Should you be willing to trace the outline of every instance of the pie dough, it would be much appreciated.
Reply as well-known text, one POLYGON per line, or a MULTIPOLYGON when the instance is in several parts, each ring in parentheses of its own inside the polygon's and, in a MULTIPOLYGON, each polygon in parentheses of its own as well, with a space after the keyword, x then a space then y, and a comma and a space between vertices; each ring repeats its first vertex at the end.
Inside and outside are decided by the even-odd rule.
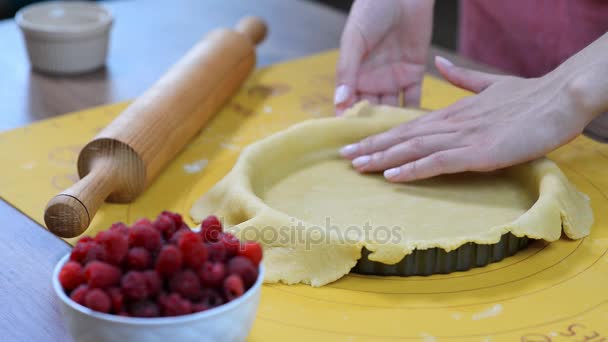
POLYGON ((339 148, 422 115, 423 111, 371 105, 361 102, 348 111, 345 118, 324 118, 303 122, 248 146, 228 174, 192 206, 191 215, 197 223, 212 213, 217 215, 233 233, 242 239, 255 239, 264 245, 265 282, 302 283, 321 286, 336 280, 348 273, 361 256, 361 248, 366 247, 371 253, 368 259, 392 265, 416 249, 441 248, 449 252, 468 242, 483 244, 496 244, 503 234, 510 232, 516 236, 553 241, 560 238, 562 229, 569 238, 578 239, 589 234, 593 216, 588 197, 575 189, 555 163, 545 158, 491 173, 467 173, 443 176, 407 184, 395 184, 385 181, 380 174, 362 175, 353 170, 349 162, 338 155, 339 148))

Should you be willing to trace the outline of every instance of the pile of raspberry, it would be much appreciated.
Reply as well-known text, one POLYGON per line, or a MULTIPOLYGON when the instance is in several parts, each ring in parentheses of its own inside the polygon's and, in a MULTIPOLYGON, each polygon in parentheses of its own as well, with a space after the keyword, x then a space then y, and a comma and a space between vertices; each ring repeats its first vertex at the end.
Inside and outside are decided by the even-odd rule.
POLYGON ((177 316, 204 311, 236 299, 254 284, 258 276, 258 269, 262 256, 262 248, 257 242, 241 242, 233 235, 223 231, 221 223, 216 216, 209 216, 202 222, 200 232, 194 232, 185 224, 180 214, 164 211, 152 222, 147 219, 140 219, 130 227, 122 223, 115 223, 106 231, 102 231, 93 238, 82 237, 74 247, 69 260, 60 271, 59 280, 67 295, 77 303, 96 311, 124 316, 145 317, 177 316))

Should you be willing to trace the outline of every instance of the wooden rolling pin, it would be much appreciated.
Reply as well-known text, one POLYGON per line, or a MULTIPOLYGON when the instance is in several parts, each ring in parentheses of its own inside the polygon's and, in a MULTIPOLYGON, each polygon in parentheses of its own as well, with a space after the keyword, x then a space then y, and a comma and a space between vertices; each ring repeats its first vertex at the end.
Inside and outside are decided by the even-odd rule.
POLYGON ((83 148, 79 154, 77 166, 80 180, 71 187, 51 199, 46 208, 44 217, 47 228, 58 236, 67 238, 78 236, 84 232, 103 202, 128 203, 136 199, 168 163, 201 129, 204 125, 240 87, 255 67, 255 46, 266 37, 266 24, 256 17, 247 17, 240 21, 235 30, 223 29, 214 30, 195 46, 159 80, 83 148))

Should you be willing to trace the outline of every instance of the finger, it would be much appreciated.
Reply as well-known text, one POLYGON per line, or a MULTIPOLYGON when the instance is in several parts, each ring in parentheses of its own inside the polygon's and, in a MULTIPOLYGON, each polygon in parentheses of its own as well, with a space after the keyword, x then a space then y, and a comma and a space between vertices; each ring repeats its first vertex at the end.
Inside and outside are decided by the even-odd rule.
POLYGON ((336 79, 336 87, 334 95, 334 103, 337 109, 343 110, 349 107, 355 102, 357 77, 361 61, 367 48, 365 40, 360 31, 357 27, 354 20, 348 20, 341 38, 339 59, 337 64, 336 79))
POLYGON ((427 156, 436 152, 461 147, 457 134, 452 133, 442 134, 420 136, 403 142, 391 147, 386 150, 374 153, 370 155, 366 155, 355 158, 352 162, 353 166, 360 172, 369 172, 382 171, 387 169, 396 167, 427 156))
POLYGON ((399 143, 419 136, 446 133, 452 133, 459 130, 466 124, 466 120, 457 121, 455 120, 447 121, 446 118, 465 112, 474 104, 474 96, 461 99, 449 106, 420 116, 414 119, 380 134, 373 135, 353 144, 347 145, 340 150, 340 154, 344 157, 350 159, 365 155, 369 155, 373 153, 385 150, 399 143))
POLYGON ((417 124, 413 121, 396 127, 385 132, 365 138, 357 143, 345 146, 340 150, 340 154, 344 157, 351 159, 365 155, 370 155, 377 152, 385 150, 397 144, 419 136, 456 132, 460 128, 457 124, 431 121, 427 123, 423 122, 417 124))
MULTIPOLYGON (((402 63, 396 64, 392 63, 388 63, 384 60, 380 60, 373 62, 366 58, 365 62, 359 70, 356 87, 359 91, 366 92, 391 93, 401 89, 406 88, 418 83, 421 83, 424 77, 425 65, 419 65, 402 63)), ((368 58, 373 58, 379 54, 374 54, 368 58)))
POLYGON ((356 96, 353 96, 348 105, 339 105, 335 107, 336 115, 337 116, 342 116, 346 110, 347 110, 355 103, 359 102, 361 99, 359 95, 354 95, 356 96))
POLYGON ((456 66, 453 63, 441 56, 435 56, 435 65, 443 77, 455 86, 477 93, 481 92, 492 84, 508 76, 496 75, 468 69, 456 66))
POLYGON ((404 106, 415 107, 419 107, 420 105, 421 93, 421 84, 417 83, 416 83, 404 89, 404 106))
POLYGON ((385 94, 380 96, 380 103, 384 105, 395 106, 399 106, 399 95, 395 94, 385 94))
POLYGON ((386 170, 384 173, 384 177, 391 182, 407 182, 424 179, 443 174, 447 174, 470 171, 472 163, 472 159, 476 155, 470 148, 462 147, 454 149, 440 151, 398 167, 386 170))
POLYGON ((380 103, 380 96, 376 94, 365 93, 361 93, 360 96, 359 96, 361 100, 367 100, 370 104, 374 104, 376 105, 380 103))
POLYGON ((334 95, 334 103, 336 114, 337 116, 341 116, 345 110, 349 108, 355 103, 357 102, 358 98, 354 93, 349 86, 345 85, 341 85, 336 88, 334 95))

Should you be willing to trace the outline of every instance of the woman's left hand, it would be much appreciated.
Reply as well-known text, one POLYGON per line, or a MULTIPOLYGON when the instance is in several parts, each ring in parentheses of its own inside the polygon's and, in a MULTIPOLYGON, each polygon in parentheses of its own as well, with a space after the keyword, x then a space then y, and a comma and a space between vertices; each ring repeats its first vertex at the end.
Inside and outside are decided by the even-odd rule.
POLYGON ((538 158, 576 137, 593 118, 593 113, 586 111, 577 94, 578 88, 573 85, 572 78, 557 70, 540 78, 530 79, 489 74, 460 68, 443 58, 436 57, 436 65, 443 77, 453 84, 476 93, 445 108, 430 113, 383 133, 371 136, 355 144, 342 148, 341 155, 352 160, 353 165, 359 172, 373 172, 384 171, 384 177, 393 182, 404 182, 427 178, 438 175, 468 171, 490 171, 538 158))

